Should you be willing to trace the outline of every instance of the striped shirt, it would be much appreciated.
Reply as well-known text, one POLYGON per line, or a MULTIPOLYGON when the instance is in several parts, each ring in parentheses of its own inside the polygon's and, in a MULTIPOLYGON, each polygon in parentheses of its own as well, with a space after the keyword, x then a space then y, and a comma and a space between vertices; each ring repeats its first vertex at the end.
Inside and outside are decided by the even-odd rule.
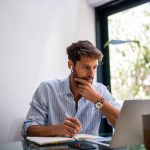
MULTIPOLYGON (((70 86, 69 77, 67 77, 67 78, 63 80, 59 80, 47 81, 41 83, 37 89, 30 104, 30 108, 25 121, 22 128, 22 136, 26 138, 26 132, 28 128, 29 127, 33 125, 52 125, 63 124, 64 121, 66 117, 64 112, 65 112, 70 115, 69 116, 78 118, 82 124, 82 128, 80 132, 81 133, 89 134, 98 135, 99 127, 102 115, 102 114, 99 110, 95 108, 94 104, 88 100, 82 97, 79 99, 78 104, 78 108, 76 111, 75 103, 72 92, 71 93, 70 86)), ((102 96, 114 106, 116 107, 120 107, 119 103, 112 96, 104 85, 96 82, 97 83, 92 83, 95 88, 100 94, 102 96)))

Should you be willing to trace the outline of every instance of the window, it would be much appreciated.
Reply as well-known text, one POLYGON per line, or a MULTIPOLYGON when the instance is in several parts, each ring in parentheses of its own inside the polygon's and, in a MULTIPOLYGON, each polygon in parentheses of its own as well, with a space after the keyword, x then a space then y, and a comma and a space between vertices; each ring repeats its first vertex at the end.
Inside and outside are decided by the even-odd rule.
POLYGON ((135 99, 139 98, 146 99, 150 99, 150 4, 149 0, 116 0, 118 1, 113 1, 103 6, 95 8, 96 22, 96 39, 97 47, 103 52, 104 56, 103 65, 98 67, 97 76, 98 81, 101 82, 108 87, 113 96, 122 101, 128 99, 135 99))
POLYGON ((149 83, 150 73, 150 29, 150 2, 143 0, 133 0, 132 3, 126 0, 127 1, 119 1, 111 3, 107 6, 108 5, 96 9, 96 31, 97 47, 101 49, 104 54, 104 59, 103 66, 98 67, 98 80, 106 85, 115 97, 121 100, 139 98, 147 99, 150 98, 150 87, 149 83))
POLYGON ((110 68, 111 90, 112 94, 116 97, 121 100, 130 99, 135 99, 137 98, 146 99, 150 98, 150 88, 148 84, 148 79, 150 76, 150 3, 146 3, 139 6, 134 7, 118 13, 108 16, 108 33, 109 41, 105 46, 109 45, 109 52, 110 68))

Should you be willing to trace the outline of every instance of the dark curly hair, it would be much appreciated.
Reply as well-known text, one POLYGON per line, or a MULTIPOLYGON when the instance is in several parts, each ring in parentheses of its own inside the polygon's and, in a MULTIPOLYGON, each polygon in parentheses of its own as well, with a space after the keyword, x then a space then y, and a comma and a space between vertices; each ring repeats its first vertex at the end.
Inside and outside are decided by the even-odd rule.
POLYGON ((73 61, 75 65, 76 63, 76 62, 80 60, 81 56, 87 56, 91 58, 97 59, 99 62, 100 63, 102 62, 103 56, 102 52, 95 47, 92 43, 86 40, 84 41, 79 41, 75 43, 72 43, 69 47, 68 46, 66 50, 68 57, 68 59, 73 61))

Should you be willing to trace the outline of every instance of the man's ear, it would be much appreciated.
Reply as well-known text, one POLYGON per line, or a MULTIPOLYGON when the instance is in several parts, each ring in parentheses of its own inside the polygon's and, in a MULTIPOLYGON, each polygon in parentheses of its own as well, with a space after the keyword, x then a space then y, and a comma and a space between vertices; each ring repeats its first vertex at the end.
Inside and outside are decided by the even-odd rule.
POLYGON ((73 63, 70 59, 68 62, 68 67, 71 71, 72 73, 73 69, 73 63))

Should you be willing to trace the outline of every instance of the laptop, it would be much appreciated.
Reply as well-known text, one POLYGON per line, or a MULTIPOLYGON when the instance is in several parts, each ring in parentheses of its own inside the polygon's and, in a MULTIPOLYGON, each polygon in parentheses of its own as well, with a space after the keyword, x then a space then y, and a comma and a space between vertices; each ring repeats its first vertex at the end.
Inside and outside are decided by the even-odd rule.
POLYGON ((150 100, 125 100, 123 104, 120 115, 117 122, 116 126, 115 131, 110 141, 108 139, 107 137, 105 141, 103 137, 103 141, 98 139, 90 140, 89 141, 97 144, 101 144, 107 146, 108 146, 111 148, 119 148, 128 146, 133 145, 137 145, 144 144, 143 135, 143 131, 142 126, 143 128, 142 121, 142 114, 150 114, 150 100), (108 140, 109 141, 109 145, 108 142, 108 140))

